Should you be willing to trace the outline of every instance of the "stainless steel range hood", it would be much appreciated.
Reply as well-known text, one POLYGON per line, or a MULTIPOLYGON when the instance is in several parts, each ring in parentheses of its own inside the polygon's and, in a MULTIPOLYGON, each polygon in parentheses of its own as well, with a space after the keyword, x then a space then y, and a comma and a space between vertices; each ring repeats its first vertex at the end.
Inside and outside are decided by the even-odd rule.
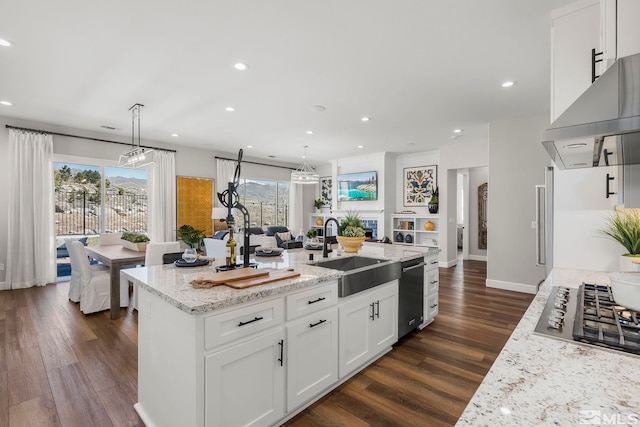
POLYGON ((618 59, 608 70, 607 70, 546 130, 542 132, 542 142, 557 166, 562 169, 566 169, 623 164, 640 164, 640 54, 618 59))

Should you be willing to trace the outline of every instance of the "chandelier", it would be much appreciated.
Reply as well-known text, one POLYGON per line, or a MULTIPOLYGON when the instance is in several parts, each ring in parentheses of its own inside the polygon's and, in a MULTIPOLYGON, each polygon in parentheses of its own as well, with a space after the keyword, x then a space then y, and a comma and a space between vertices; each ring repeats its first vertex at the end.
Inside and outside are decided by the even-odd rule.
POLYGON ((291 184, 315 184, 319 183, 319 176, 311 166, 307 163, 306 156, 306 149, 309 147, 305 144, 304 149, 303 163, 296 170, 291 172, 291 184))
POLYGON ((131 149, 121 154, 119 158, 118 166, 128 168, 140 168, 148 165, 154 162, 153 155, 153 149, 142 147, 140 144, 141 139, 140 134, 140 110, 144 105, 136 103, 128 110, 132 112, 132 136, 131 149), (136 123, 137 125, 137 147, 136 144, 136 123))

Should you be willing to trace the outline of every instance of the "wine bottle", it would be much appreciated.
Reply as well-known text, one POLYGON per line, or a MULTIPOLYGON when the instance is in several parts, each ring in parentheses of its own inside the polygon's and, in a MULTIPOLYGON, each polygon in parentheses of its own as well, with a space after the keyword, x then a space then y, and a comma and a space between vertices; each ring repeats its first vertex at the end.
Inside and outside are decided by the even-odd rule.
POLYGON ((233 231, 234 230, 230 229, 229 234, 229 238, 226 243, 226 264, 229 266, 235 266, 236 262, 235 251, 236 246, 236 242, 234 238, 233 237, 233 231))

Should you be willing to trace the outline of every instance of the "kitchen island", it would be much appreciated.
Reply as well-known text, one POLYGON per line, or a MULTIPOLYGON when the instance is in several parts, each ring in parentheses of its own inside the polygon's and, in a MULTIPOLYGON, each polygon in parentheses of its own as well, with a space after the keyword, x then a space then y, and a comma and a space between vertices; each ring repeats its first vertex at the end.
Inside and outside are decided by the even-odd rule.
MULTIPOLYGON (((398 279, 344 298, 338 298, 338 280, 343 272, 312 265, 322 257, 320 251, 288 250, 279 257, 254 257, 259 268, 294 269, 301 276, 245 289, 231 289, 224 286, 196 290, 189 283, 203 274, 214 272, 214 266, 181 268, 168 265, 122 271, 123 276, 138 285, 139 294, 138 335, 138 402, 134 407, 147 426, 200 426, 275 425, 291 417, 386 353, 397 340, 398 279), (311 253, 316 261, 308 260, 311 253)), ((399 262, 426 256, 437 259, 438 248, 375 244, 365 244, 357 255, 399 262)))
POLYGON ((593 345, 557 340, 533 333, 553 286, 576 288, 583 282, 609 285, 607 273, 582 270, 555 268, 546 280, 458 421, 457 426, 526 426, 543 425, 572 426, 584 424, 599 425, 640 425, 640 357, 620 351, 603 349, 593 345))

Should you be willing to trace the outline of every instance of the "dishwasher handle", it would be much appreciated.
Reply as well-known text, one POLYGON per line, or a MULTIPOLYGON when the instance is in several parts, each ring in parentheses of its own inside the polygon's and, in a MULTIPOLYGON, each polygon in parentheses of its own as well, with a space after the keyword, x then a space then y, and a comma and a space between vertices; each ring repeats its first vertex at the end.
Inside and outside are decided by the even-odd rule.
POLYGON ((412 266, 407 267, 403 267, 402 270, 403 273, 408 271, 414 269, 425 266, 425 262, 421 262, 412 266))

